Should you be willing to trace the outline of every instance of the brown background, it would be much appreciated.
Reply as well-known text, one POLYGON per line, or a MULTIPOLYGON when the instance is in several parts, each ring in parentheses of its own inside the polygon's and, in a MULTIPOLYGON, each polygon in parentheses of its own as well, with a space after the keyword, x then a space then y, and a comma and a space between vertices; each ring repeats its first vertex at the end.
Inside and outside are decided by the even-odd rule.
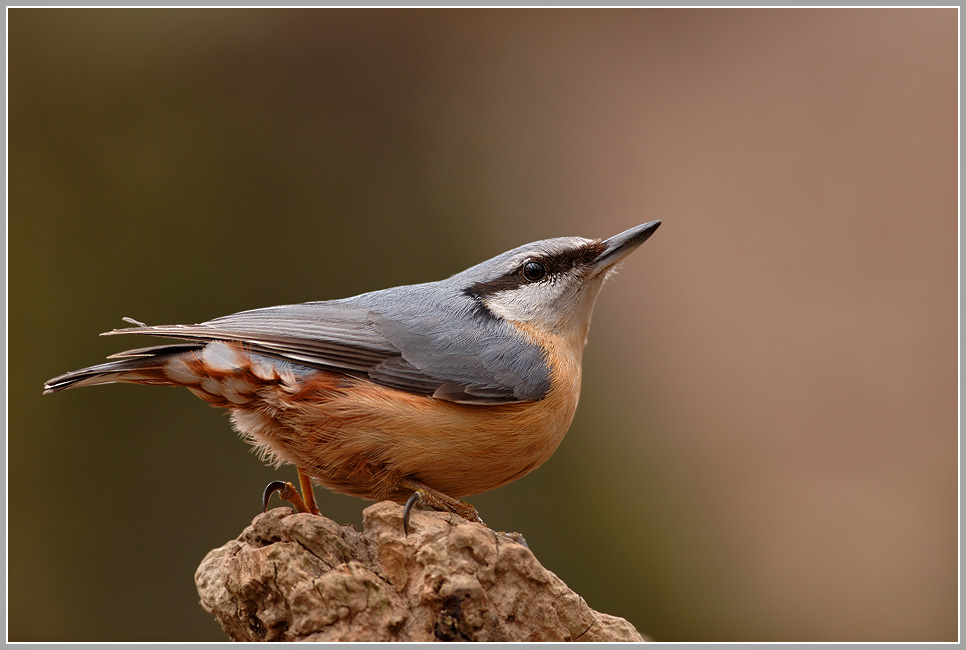
MULTIPOLYGON (((266 469, 236 438, 223 415, 183 391, 116 385, 41 397, 45 378, 99 361, 123 342, 96 337, 129 316, 151 323, 194 322, 248 308, 350 295, 391 285, 438 279, 526 241, 561 235, 607 236, 657 217, 665 224, 625 265, 600 298, 585 359, 581 407, 561 450, 537 472, 510 486, 472 499, 493 527, 524 532, 538 558, 599 610, 623 616, 659 640, 956 640, 957 632, 957 10, 13 10, 9 17, 9 351, 8 524, 10 640, 220 640, 222 633, 197 604, 192 573, 206 552, 235 536, 257 511, 262 486, 295 471, 266 469)), ((323 510, 339 521, 359 523, 365 502, 318 492, 323 510)))

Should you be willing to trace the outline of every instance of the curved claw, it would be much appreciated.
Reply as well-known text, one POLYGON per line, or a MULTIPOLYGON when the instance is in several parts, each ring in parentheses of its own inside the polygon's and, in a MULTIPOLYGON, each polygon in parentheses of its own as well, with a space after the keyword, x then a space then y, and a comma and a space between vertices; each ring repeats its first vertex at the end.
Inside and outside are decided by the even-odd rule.
POLYGON ((281 481, 273 481, 266 486, 263 495, 263 513, 267 510, 268 501, 273 493, 278 492, 280 498, 289 503, 294 507, 297 512, 304 513, 310 513, 311 511, 307 506, 292 483, 281 481))
POLYGON ((417 490, 410 496, 405 505, 403 516, 403 521, 404 535, 408 536, 409 528, 409 519, 412 508, 423 499, 423 495, 421 494, 421 490, 417 490))
POLYGON ((276 480, 269 483, 265 488, 263 492, 262 504, 263 506, 263 513, 267 511, 268 503, 272 495, 277 492, 280 493, 285 490, 287 485, 286 482, 276 480))

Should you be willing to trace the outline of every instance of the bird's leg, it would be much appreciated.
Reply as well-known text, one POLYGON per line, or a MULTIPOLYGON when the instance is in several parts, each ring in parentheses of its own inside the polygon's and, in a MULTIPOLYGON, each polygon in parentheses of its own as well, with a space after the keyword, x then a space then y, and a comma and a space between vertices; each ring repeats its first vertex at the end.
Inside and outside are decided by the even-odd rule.
POLYGON ((280 498, 294 506, 297 512, 321 515, 316 505, 312 488, 311 479, 305 470, 297 468, 302 491, 305 496, 304 500, 292 483, 285 481, 274 481, 267 485, 263 493, 263 513, 267 510, 268 502, 273 493, 278 492, 280 498))
POLYGON ((403 479, 402 487, 414 490, 413 495, 408 499, 404 509, 403 520, 404 533, 408 535, 409 519, 412 508, 418 504, 424 508, 453 513, 458 515, 471 522, 484 523, 480 517, 475 507, 469 504, 449 496, 418 481, 411 479, 403 479))
POLYGON ((297 468, 303 498, 309 512, 316 515, 321 515, 316 503, 311 478, 304 468, 297 468))

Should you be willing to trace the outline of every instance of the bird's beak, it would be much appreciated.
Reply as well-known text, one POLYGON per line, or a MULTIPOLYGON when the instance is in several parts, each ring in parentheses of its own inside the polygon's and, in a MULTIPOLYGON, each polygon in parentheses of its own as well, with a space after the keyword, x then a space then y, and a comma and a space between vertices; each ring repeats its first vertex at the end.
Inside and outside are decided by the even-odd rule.
POLYGON ((611 268, 632 252, 653 234, 660 225, 662 221, 653 221, 630 229, 603 241, 604 249, 594 262, 594 266, 598 273, 611 268))

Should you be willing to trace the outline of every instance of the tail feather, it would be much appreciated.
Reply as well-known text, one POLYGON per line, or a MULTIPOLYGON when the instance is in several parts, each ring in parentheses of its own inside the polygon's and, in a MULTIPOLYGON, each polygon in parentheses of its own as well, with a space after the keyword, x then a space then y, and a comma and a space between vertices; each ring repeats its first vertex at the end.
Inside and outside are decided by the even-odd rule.
POLYGON ((189 352, 201 350, 205 344, 193 343, 186 343, 135 349, 113 355, 109 358, 116 360, 67 373, 49 380, 45 384, 44 395, 74 387, 96 385, 120 382, 147 384, 160 384, 177 385, 164 373, 164 368, 173 357, 189 352))

